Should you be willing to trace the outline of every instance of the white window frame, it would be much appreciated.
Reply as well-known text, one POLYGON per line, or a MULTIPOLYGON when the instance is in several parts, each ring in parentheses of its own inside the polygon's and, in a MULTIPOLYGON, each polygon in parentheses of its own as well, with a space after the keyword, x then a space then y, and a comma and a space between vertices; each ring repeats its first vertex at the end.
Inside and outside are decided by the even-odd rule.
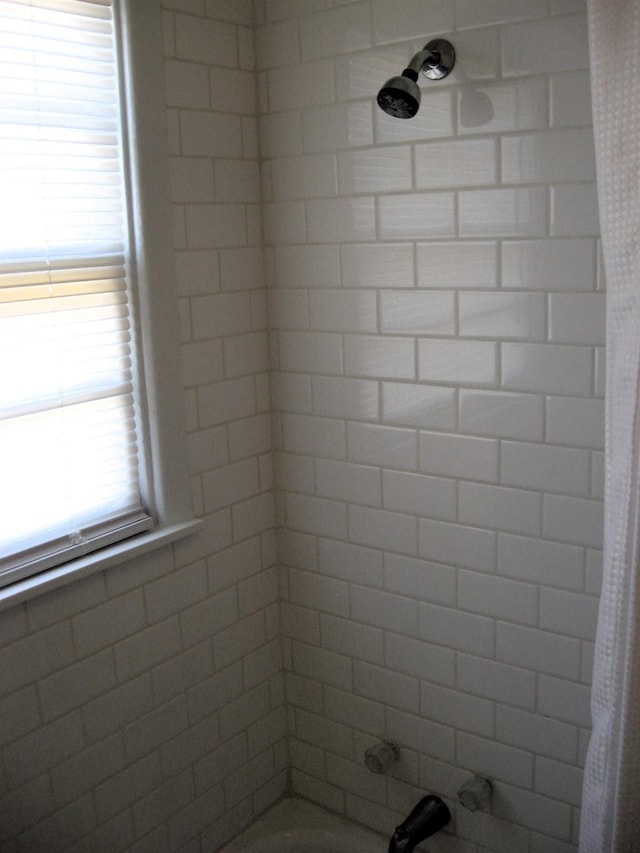
POLYGON ((146 454, 150 469, 146 484, 156 521, 154 529, 0 588, 0 610, 140 555, 194 533, 202 524, 193 514, 188 475, 177 296, 175 286, 173 238, 162 45, 163 41, 161 0, 113 0, 119 4, 120 46, 126 102, 125 142, 131 179, 132 220, 136 259, 136 307, 144 369, 139 379, 148 419, 146 454))

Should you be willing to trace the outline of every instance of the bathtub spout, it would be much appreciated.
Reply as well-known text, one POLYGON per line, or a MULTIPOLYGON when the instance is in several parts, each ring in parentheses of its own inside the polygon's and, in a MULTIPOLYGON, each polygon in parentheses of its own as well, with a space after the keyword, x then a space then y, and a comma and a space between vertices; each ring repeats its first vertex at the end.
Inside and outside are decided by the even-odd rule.
POLYGON ((451 817, 448 807, 438 796, 428 795, 418 802, 408 816, 395 830, 391 838, 389 849, 389 853, 412 853, 417 844, 436 833, 448 823, 451 817))

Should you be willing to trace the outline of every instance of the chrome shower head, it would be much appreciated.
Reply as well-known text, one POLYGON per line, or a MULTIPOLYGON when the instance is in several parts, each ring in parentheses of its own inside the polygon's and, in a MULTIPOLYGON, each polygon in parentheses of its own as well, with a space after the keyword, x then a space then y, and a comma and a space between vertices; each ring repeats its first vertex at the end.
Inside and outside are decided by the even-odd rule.
POLYGON ((416 82, 418 75, 409 68, 404 71, 402 75, 390 78, 380 90, 377 96, 377 103, 384 112, 396 118, 412 118, 418 111, 421 99, 420 89, 416 82))
POLYGON ((430 79, 437 80, 446 77, 454 67, 455 61, 455 52, 452 45, 444 39, 435 39, 425 45, 423 49, 416 54, 400 76, 390 78, 380 90, 377 96, 377 103, 383 111, 393 117, 406 119, 414 117, 420 107, 421 93, 417 81, 419 72, 430 79))

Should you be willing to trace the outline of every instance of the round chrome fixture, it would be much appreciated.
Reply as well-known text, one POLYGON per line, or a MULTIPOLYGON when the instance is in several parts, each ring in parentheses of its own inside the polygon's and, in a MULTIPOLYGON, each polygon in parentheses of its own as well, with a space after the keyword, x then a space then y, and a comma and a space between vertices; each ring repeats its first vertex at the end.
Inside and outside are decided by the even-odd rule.
POLYGON ((446 39, 434 39, 426 44, 412 59, 401 75, 390 78, 380 90, 377 96, 377 103, 384 112, 396 118, 412 118, 418 111, 421 99, 421 93, 417 81, 420 72, 430 80, 440 80, 447 76, 455 65, 455 49, 446 39))

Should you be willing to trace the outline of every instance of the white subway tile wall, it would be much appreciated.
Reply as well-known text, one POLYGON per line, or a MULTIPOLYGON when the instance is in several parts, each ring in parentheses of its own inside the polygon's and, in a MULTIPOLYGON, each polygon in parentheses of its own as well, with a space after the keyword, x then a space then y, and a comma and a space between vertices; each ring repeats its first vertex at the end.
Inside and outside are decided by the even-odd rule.
POLYGON ((204 529, 195 537, 5 611, 0 621, 0 853, 143 853, 212 853, 288 789, 388 834, 427 790, 443 795, 456 817, 433 848, 466 853, 567 853, 577 850, 581 771, 589 729, 589 685, 599 585, 602 529, 604 284, 598 243, 584 0, 430 0, 290 0, 163 0, 166 98, 192 495, 204 529), (422 109, 413 121, 392 120, 375 106, 376 90, 434 35, 452 39, 459 62, 448 80, 422 83, 422 109), (468 812, 456 802, 456 789, 474 772, 490 776, 496 792, 490 813, 468 812), (399 743, 402 758, 386 778, 364 770, 363 750, 382 737, 399 743))
POLYGON ((576 850, 581 772, 589 721, 589 676, 597 607, 602 518, 604 292, 599 260, 585 3, 505 2, 373 0, 349 3, 263 1, 257 64, 261 90, 266 91, 263 197, 297 205, 294 222, 281 207, 266 206, 265 236, 273 345, 274 437, 281 472, 277 501, 281 538, 283 626, 293 790, 387 832, 427 789, 443 795, 456 814, 454 836, 433 849, 532 853, 576 850), (414 52, 435 35, 451 38, 457 52, 458 68, 442 83, 422 82, 421 112, 409 122, 388 117, 377 108, 373 95, 388 77, 399 73, 414 52), (384 782, 362 773, 362 750, 381 737, 397 741, 404 757, 384 782), (476 771, 491 777, 496 791, 491 814, 467 813, 456 801, 457 787, 476 771))

